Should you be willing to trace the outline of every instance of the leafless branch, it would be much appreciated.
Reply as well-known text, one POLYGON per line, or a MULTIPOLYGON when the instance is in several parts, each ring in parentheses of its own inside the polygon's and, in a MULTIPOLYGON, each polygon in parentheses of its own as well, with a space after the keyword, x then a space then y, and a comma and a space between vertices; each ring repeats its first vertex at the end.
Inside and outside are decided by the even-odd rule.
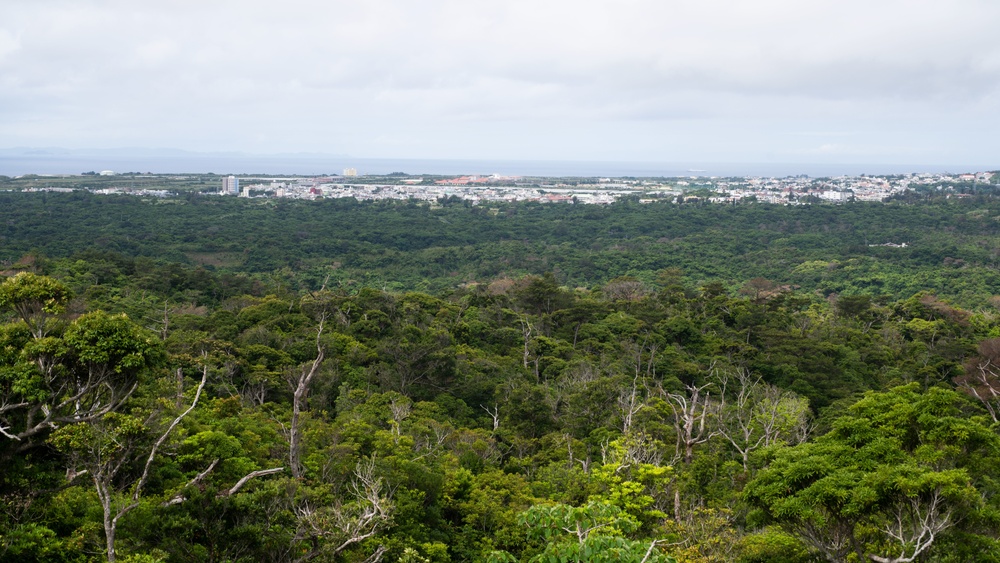
POLYGON ((139 481, 135 485, 132 497, 134 502, 138 502, 141 491, 148 478, 150 468, 155 459, 159 449, 173 430, 197 405, 207 380, 208 374, 208 365, 203 366, 203 372, 201 380, 196 390, 195 396, 190 406, 173 420, 151 449, 139 481))
POLYGON ((235 494, 252 479, 259 477, 278 473, 283 471, 285 467, 278 467, 264 470, 257 470, 248 474, 239 480, 234 486, 227 490, 219 493, 219 497, 231 496, 235 494))
POLYGON ((309 385, 317 373, 325 357, 325 352, 321 343, 321 338, 328 313, 323 312, 320 317, 316 338, 317 355, 307 370, 304 366, 300 372, 293 395, 293 409, 289 432, 289 464, 293 477, 302 478, 303 469, 300 460, 300 419, 309 385))
POLYGON ((355 470, 354 479, 349 487, 350 495, 348 502, 339 502, 331 506, 314 507, 307 502, 300 503, 295 509, 299 522, 299 529, 296 536, 297 541, 309 540, 314 546, 301 560, 311 559, 319 555, 321 547, 317 540, 324 538, 326 542, 321 551, 335 556, 351 546, 370 538, 377 534, 390 520, 392 512, 391 491, 386 491, 383 481, 375 475, 375 460, 360 461, 355 470))
POLYGON ((711 382, 700 386, 686 384, 684 393, 666 393, 666 399, 674 414, 674 424, 677 435, 677 446, 678 456, 683 449, 683 458, 686 464, 693 460, 693 450, 695 446, 706 442, 719 433, 715 430, 709 428, 707 424, 709 414, 713 412, 715 408, 711 400, 711 394, 706 390, 710 388, 711 382))
MULTIPOLYGON (((216 458, 206 469, 198 474, 183 487, 185 489, 196 485, 208 475, 213 470, 220 460, 219 458, 216 458)), ((177 494, 160 504, 163 506, 169 506, 182 503, 187 500, 180 491, 177 494)))
POLYGON ((484 410, 491 416, 493 423, 493 431, 495 432, 499 429, 500 420, 498 410, 498 405, 495 404, 492 411, 488 408, 482 405, 479 406, 484 410))
POLYGON ((953 525, 950 508, 945 507, 946 503, 939 490, 934 490, 928 499, 917 495, 902 500, 897 504, 893 520, 883 531, 898 544, 900 554, 895 557, 870 554, 869 558, 877 563, 911 563, 930 547, 939 533, 953 525))
POLYGON ((744 368, 732 374, 720 372, 717 376, 721 390, 720 396, 718 433, 722 436, 741 454, 744 468, 748 468, 749 455, 753 451, 782 441, 797 442, 808 432, 807 403, 793 394, 763 382, 759 376, 753 376, 744 368))

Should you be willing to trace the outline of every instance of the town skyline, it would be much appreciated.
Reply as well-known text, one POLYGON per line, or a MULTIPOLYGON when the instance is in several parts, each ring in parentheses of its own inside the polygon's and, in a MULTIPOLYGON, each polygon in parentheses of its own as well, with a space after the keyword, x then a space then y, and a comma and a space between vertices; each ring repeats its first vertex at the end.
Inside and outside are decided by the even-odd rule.
POLYGON ((48 176, 28 175, 8 180, 6 189, 27 192, 70 192, 81 190, 98 195, 124 195, 159 198, 185 197, 193 194, 251 199, 288 199, 311 200, 352 198, 358 201, 397 200, 434 205, 459 202, 474 205, 523 202, 558 204, 612 204, 626 198, 643 203, 665 202, 679 204, 693 202, 724 204, 764 203, 786 205, 888 201, 893 198, 937 194, 960 198, 996 191, 1000 172, 983 171, 962 173, 915 173, 876 175, 844 175, 816 178, 803 175, 781 177, 741 176, 684 176, 649 178, 621 177, 550 177, 491 174, 439 175, 412 175, 397 171, 387 175, 366 175, 347 167, 342 174, 311 175, 251 175, 117 173, 111 170, 48 176))

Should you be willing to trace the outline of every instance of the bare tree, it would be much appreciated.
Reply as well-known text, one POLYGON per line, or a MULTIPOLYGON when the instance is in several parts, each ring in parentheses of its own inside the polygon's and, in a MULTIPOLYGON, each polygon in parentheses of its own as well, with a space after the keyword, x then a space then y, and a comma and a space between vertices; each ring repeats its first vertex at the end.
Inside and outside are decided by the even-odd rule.
POLYGON ((479 406, 489 414, 491 418, 493 423, 492 428, 494 433, 496 433, 500 424, 500 420, 498 406, 495 402, 492 412, 489 408, 482 405, 479 406))
POLYGON ((636 415, 649 405, 647 400, 648 392, 647 381, 655 375, 655 360, 658 347, 655 343, 650 342, 648 336, 642 342, 628 340, 621 343, 623 352, 627 357, 633 372, 633 377, 631 385, 621 390, 617 399, 616 404, 621 420, 623 434, 628 434, 631 430, 636 415))
MULTIPOLYGON (((708 383, 700 386, 693 384, 685 385, 685 392, 671 393, 661 392, 666 399, 673 412, 673 421, 676 437, 675 454, 676 458, 681 458, 686 465, 692 463, 694 447, 708 441, 718 433, 708 426, 708 417, 718 409, 711 399, 711 394, 708 390, 712 384, 708 383)), ((681 508, 680 487, 674 486, 674 520, 681 520, 681 508)))
POLYGON ((708 390, 712 384, 707 383, 699 386, 693 384, 685 385, 685 391, 676 393, 664 393, 666 399, 673 412, 674 423, 677 439, 676 445, 678 456, 683 452, 683 462, 689 465, 693 458, 693 451, 695 446, 707 442, 719 432, 709 427, 708 422, 709 415, 717 410, 716 406, 711 399, 711 394, 708 390))
POLYGON ((443 389, 447 382, 451 357, 446 350, 450 343, 450 336, 447 332, 436 329, 425 329, 411 332, 401 338, 383 342, 377 348, 377 354, 382 361, 371 368, 370 372, 380 383, 383 388, 394 390, 402 394, 411 394, 415 386, 422 385, 443 389))
POLYGON ((317 355, 313 362, 301 366, 295 383, 293 395, 293 409, 291 421, 289 428, 289 465, 292 475, 297 479, 302 477, 303 469, 300 459, 301 450, 301 414, 304 408, 310 383, 315 377, 325 357, 325 352, 320 340, 324 329, 327 314, 325 311, 320 313, 320 318, 316 338, 317 355))
POLYGON ((645 286, 641 281, 629 276, 621 276, 611 280, 603 287, 602 292, 606 299, 613 301, 620 301, 633 302, 640 301, 647 293, 645 286))
POLYGON ((900 499, 897 504, 891 520, 883 530, 893 543, 898 544, 899 556, 888 556, 868 555, 870 559, 878 563, 911 563, 930 547, 938 534, 954 524, 951 512, 939 489, 935 489, 925 499, 918 495, 900 499))
POLYGON ((621 417, 622 433, 627 435, 631 432, 634 418, 646 405, 645 401, 640 396, 638 388, 638 377, 634 378, 630 387, 621 389, 616 404, 621 417))
MULTIPOLYGON (((298 502, 295 511, 298 521, 298 528, 294 541, 310 543, 311 549, 297 561, 308 561, 322 554, 332 559, 348 548, 374 536, 391 522, 393 508, 392 493, 376 474, 374 458, 357 464, 349 490, 350 497, 346 502, 339 500, 332 505, 315 506, 305 501, 298 502)), ((385 550, 379 549, 370 561, 378 561, 385 550)))
POLYGON ((739 369, 733 374, 720 371, 717 377, 722 391, 720 395, 718 432, 741 454, 744 470, 748 469, 749 455, 755 450, 783 441, 793 443, 803 442, 808 432, 808 408, 807 401, 789 392, 763 382, 760 377, 751 375, 746 369, 739 369), (731 392, 732 399, 726 396, 731 392))
MULTIPOLYGON (((858 556, 859 560, 863 559, 864 553, 860 544, 855 536, 855 522, 828 514, 819 523, 811 520, 804 520, 788 527, 791 532, 801 538, 806 544, 820 552, 824 558, 833 563, 845 562, 852 552, 858 556)), ((827 512, 821 507, 815 507, 818 513, 827 512)))
MULTIPOLYGON (((881 530, 885 535, 886 543, 879 545, 897 546, 898 555, 865 554, 864 544, 857 537, 857 523, 855 518, 833 515, 818 506, 813 509, 823 514, 823 518, 816 520, 806 519, 789 526, 789 530, 803 539, 805 543, 821 552, 824 558, 832 563, 846 561, 850 553, 855 554, 858 561, 866 558, 879 563, 912 563, 931 546, 938 534, 955 524, 951 510, 939 487, 923 494, 909 495, 900 495, 881 530)), ((879 527, 872 525, 872 532, 879 527)))
MULTIPOLYGON (((529 321, 527 315, 520 315, 519 320, 522 329, 523 345, 523 366, 526 370, 529 366, 529 362, 531 355, 532 333, 536 330, 529 321)), ((536 381, 539 376, 539 359, 536 354, 534 362, 536 381)))
POLYGON ((659 443, 646 434, 634 434, 625 436, 620 440, 603 442, 601 446, 602 464, 617 466, 615 473, 625 472, 640 465, 652 465, 659 466, 663 464, 663 454, 659 443))
POLYGON ((390 406, 390 410, 392 417, 391 425, 394 437, 394 443, 398 445, 401 434, 402 426, 402 422, 410 416, 412 408, 412 400, 404 396, 396 396, 391 399, 390 406))
POLYGON ((760 303, 775 295, 779 288, 778 284, 772 281, 762 277, 757 277, 748 281, 739 291, 740 295, 745 295, 751 298, 754 303, 760 303))
POLYGON ((955 380, 960 390, 977 399, 989 413, 994 422, 1000 422, 1000 338, 991 338, 980 343, 978 347, 978 356, 968 359, 965 364, 965 374, 955 380))
MULTIPOLYGON (((263 470, 256 470, 249 473, 236 482, 233 486, 228 489, 221 491, 216 495, 220 498, 235 495, 241 489, 250 481, 255 478, 279 473, 283 471, 284 467, 277 467, 263 470)), ((203 471, 197 475, 185 485, 184 489, 194 486, 201 482, 216 466, 221 459, 217 458, 203 471)), ((183 495, 183 489, 162 503, 161 506, 169 506, 179 504, 184 502, 188 499, 183 495)))
POLYGON ((53 436, 53 443, 60 449, 72 454, 72 458, 84 467, 84 471, 71 471, 74 477, 88 473, 93 481, 103 514, 103 523, 106 539, 106 556, 108 561, 113 563, 116 559, 115 541, 119 520, 138 506, 152 466, 161 448, 171 433, 197 405, 207 380, 208 370, 206 365, 190 406, 174 418, 150 448, 140 477, 127 487, 132 493, 123 495, 116 485, 121 469, 134 460, 134 453, 140 437, 151 420, 145 422, 132 416, 112 412, 98 419, 65 427, 53 436))

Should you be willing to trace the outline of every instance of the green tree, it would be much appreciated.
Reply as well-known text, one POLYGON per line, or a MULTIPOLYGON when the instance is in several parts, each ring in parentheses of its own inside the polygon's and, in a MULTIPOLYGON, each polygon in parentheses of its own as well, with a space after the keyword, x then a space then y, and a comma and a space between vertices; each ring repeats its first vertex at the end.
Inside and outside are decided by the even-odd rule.
POLYGON ((51 330, 53 317, 65 312, 65 306, 71 295, 70 291, 64 284, 50 277, 37 275, 29 272, 21 272, 0 284, 0 308, 13 309, 29 328, 33 337, 39 340, 51 330))
POLYGON ((870 392, 834 423, 831 431, 813 442, 778 450, 771 465, 748 484, 743 494, 764 522, 777 522, 832 562, 872 560, 881 563, 911 562, 927 551, 947 532, 965 526, 974 529, 982 510, 981 488, 989 483, 995 457, 1000 453, 1000 439, 989 427, 986 418, 969 415, 968 403, 954 391, 933 388, 921 394, 916 383, 881 393, 870 392))
MULTIPOLYGON (((556 563, 585 562, 589 563, 614 562, 637 563, 673 563, 674 559, 663 554, 658 548, 659 540, 644 541, 629 539, 626 535, 635 530, 637 525, 633 520, 625 516, 619 508, 610 504, 592 502, 580 508, 562 504, 552 505, 536 505, 521 514, 518 520, 527 527, 530 538, 546 543, 543 551, 529 560, 533 563, 556 563)), ((487 560, 496 563, 517 561, 507 552, 493 552, 487 560)))
POLYGON ((140 375, 163 360, 162 346, 156 338, 123 315, 112 315, 97 311, 82 315, 70 324, 61 336, 47 336, 32 340, 19 336, 17 328, 8 326, 0 330, 4 351, 0 368, 0 380, 5 380, 2 389, 6 395, 0 411, 0 433, 9 438, 20 441, 61 425, 95 420, 119 408, 138 386, 140 375))
MULTIPOLYGON (((116 535, 120 519, 139 506, 140 500, 150 476, 150 470, 160 450, 173 430, 197 405, 207 380, 208 370, 205 366, 200 383, 196 389, 191 405, 173 419, 159 437, 147 448, 143 441, 147 434, 146 430, 157 414, 145 421, 132 414, 109 412, 98 418, 69 425, 58 429, 50 438, 50 442, 68 457, 70 465, 66 474, 71 482, 77 475, 88 474, 94 485, 101 505, 106 543, 106 556, 109 563, 116 562, 116 535), (136 479, 123 478, 124 469, 129 468, 137 459, 145 457, 140 476, 136 479)), ((214 467, 214 463, 201 476, 214 467)))

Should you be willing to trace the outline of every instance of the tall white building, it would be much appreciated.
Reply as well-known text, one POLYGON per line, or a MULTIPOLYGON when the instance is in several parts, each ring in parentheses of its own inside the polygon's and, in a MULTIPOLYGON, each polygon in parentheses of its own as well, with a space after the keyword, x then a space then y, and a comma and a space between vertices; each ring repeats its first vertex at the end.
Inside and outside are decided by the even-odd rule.
POLYGON ((239 195, 239 182, 237 177, 231 175, 222 179, 222 188, 221 193, 225 195, 239 195))

